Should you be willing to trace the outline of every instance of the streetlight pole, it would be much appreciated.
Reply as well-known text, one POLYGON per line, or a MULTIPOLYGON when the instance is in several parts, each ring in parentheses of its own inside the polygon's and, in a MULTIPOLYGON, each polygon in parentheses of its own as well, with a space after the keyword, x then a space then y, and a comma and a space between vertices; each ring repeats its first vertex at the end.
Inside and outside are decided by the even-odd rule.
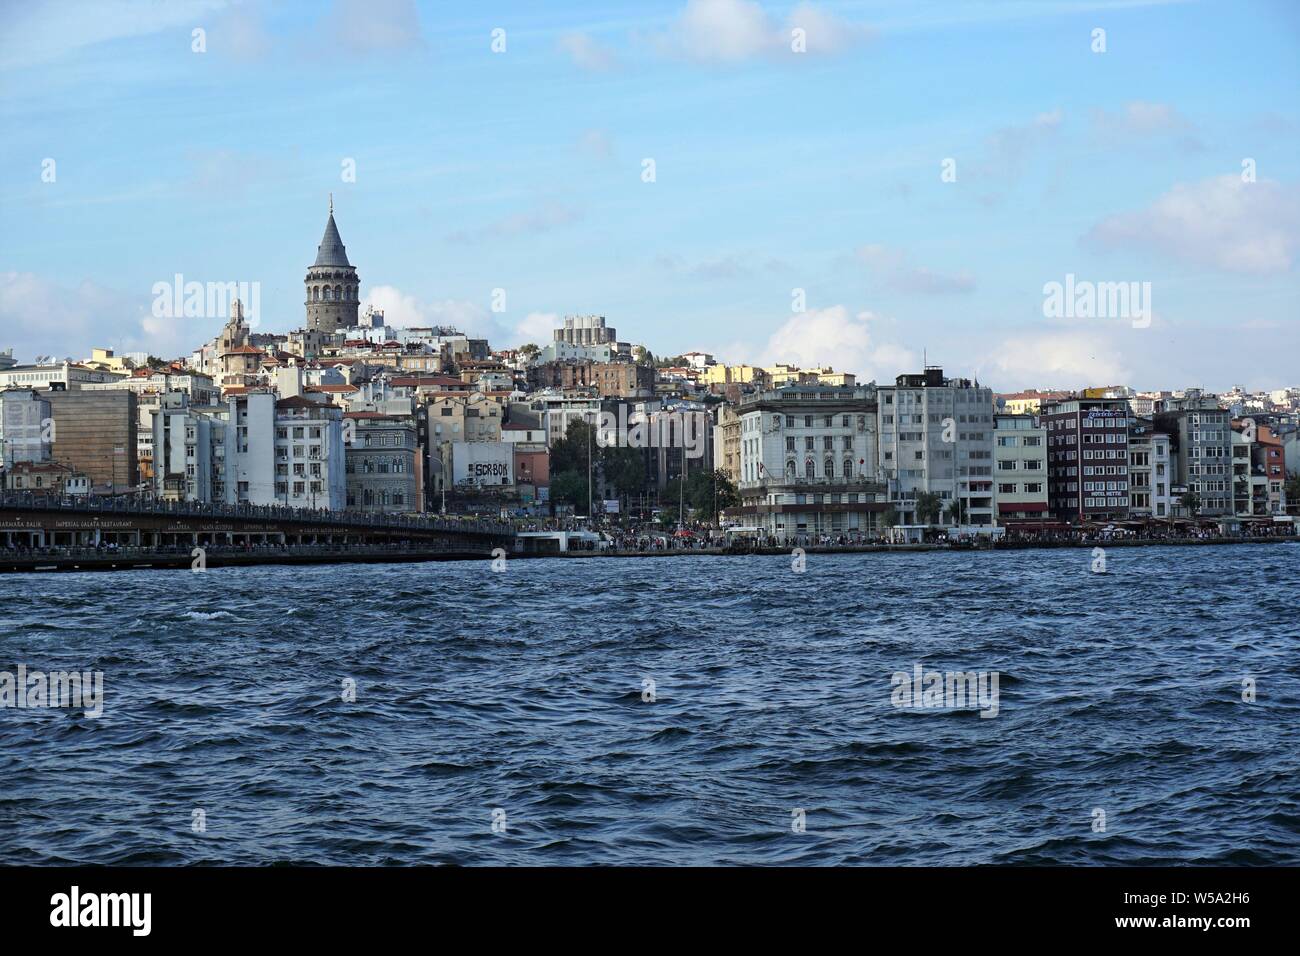
POLYGON ((683 441, 682 456, 682 465, 679 477, 679 528, 684 529, 684 491, 686 479, 687 459, 685 445, 683 441))

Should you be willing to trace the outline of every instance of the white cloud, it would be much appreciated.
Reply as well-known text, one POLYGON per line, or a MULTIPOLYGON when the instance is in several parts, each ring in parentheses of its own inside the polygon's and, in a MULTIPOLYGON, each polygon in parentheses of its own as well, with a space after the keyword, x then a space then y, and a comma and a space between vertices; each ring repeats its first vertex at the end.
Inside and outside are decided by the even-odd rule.
POLYGON ((974 291, 976 287, 975 279, 968 273, 964 272, 954 275, 945 275, 911 264, 906 254, 879 244, 869 244, 858 249, 855 254, 857 258, 880 276, 888 287, 900 292, 930 295, 963 294, 974 291))
POLYGON ((842 305, 795 314, 772 334, 756 361, 764 367, 783 362, 809 367, 834 367, 837 371, 854 372, 864 381, 871 379, 892 381, 900 369, 913 367, 916 358, 909 350, 893 344, 878 342, 873 325, 883 324, 883 319, 869 312, 852 313, 842 305))
POLYGON ((792 32, 796 27, 805 31, 807 55, 839 53, 869 38, 873 32, 867 27, 842 20, 811 3, 801 3, 793 9, 782 27, 754 0, 689 0, 682 12, 665 33, 655 38, 656 45, 662 52, 698 62, 715 63, 738 63, 758 57, 792 52, 792 32))
POLYGON ((802 2, 795 7, 787 19, 787 28, 784 33, 783 42, 789 47, 791 29, 800 28, 805 31, 807 53, 832 55, 843 52, 855 45, 865 42, 874 36, 874 30, 866 26, 843 20, 828 13, 812 3, 802 2))
POLYGON ((136 298, 85 279, 73 289, 33 273, 0 272, 0 341, 7 345, 18 343, 31 354, 14 356, 21 361, 30 361, 37 354, 80 360, 89 356, 92 346, 107 347, 122 351, 145 351, 170 359, 190 352, 194 341, 209 337, 222 322, 191 318, 156 318, 151 315, 152 293, 147 290, 136 298))
POLYGON ((1005 339, 987 353, 979 364, 987 374, 994 374, 1000 382, 1017 384, 1008 387, 1022 388, 1048 383, 1070 388, 1128 382, 1133 373, 1116 349, 1106 343, 1116 339, 1100 336, 1094 331, 1029 332, 1005 339))
POLYGON ((515 340, 511 345, 533 343, 544 347, 554 340, 554 330, 560 323, 560 318, 558 314, 554 313, 530 312, 514 329, 515 340))
POLYGON ((1084 237, 1086 242, 1106 248, 1132 248, 1150 250, 1167 257, 1228 272, 1262 275, 1283 273, 1292 269, 1300 239, 1300 201, 1295 190, 1268 179, 1246 184, 1239 175, 1227 174, 1191 184, 1178 184, 1145 209, 1109 216, 1095 225, 1084 237))
POLYGON ((467 300, 447 299, 424 301, 391 285, 380 285, 368 289, 362 296, 361 312, 370 307, 383 311, 385 325, 397 328, 451 326, 471 336, 487 338, 492 348, 513 347, 531 342, 545 346, 553 340, 552 331, 559 321, 555 313, 530 312, 515 325, 508 324, 507 314, 492 313, 485 305, 467 300))
POLYGON ((559 37, 558 45, 561 50, 569 55, 574 64, 582 69, 597 72, 608 72, 618 65, 614 52, 600 44, 588 34, 581 32, 570 32, 559 37))

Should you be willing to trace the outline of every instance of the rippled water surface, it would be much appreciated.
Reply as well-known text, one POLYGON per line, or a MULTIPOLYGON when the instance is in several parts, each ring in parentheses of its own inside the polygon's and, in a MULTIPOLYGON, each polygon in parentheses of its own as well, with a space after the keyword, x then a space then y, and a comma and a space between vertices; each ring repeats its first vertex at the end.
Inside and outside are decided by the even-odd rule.
POLYGON ((1088 550, 816 556, 796 575, 788 557, 515 560, 499 575, 485 562, 0 576, 0 670, 102 670, 105 714, 93 720, 76 711, 0 709, 0 858, 29 863, 635 864, 1300 863, 1300 544, 1111 549, 1106 576, 1091 574, 1088 550), (928 669, 999 672, 999 713, 892 706, 892 673, 928 669), (1243 678, 1255 679, 1258 699, 1242 702, 1243 678), (356 681, 356 703, 340 699, 343 679, 356 681), (492 832, 494 809, 505 811, 505 833, 492 832), (806 811, 806 832, 794 833, 795 809, 806 811), (206 832, 193 833, 194 810, 206 814, 206 832))

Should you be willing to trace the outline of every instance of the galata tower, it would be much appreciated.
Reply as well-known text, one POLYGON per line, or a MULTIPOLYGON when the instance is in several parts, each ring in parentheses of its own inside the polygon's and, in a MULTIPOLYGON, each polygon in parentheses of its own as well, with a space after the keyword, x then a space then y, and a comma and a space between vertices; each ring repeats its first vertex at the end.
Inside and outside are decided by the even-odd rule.
POLYGON ((359 281, 356 270, 349 261, 333 215, 333 204, 331 195, 328 220, 315 262, 309 267, 305 280, 307 329, 331 332, 347 327, 355 327, 358 322, 359 296, 359 281))

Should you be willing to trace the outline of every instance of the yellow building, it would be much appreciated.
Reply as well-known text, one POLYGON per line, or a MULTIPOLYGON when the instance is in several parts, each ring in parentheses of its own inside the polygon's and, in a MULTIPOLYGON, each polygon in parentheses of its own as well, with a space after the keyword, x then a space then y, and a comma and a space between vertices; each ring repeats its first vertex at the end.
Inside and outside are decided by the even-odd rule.
POLYGON ((755 384, 764 389, 769 384, 767 372, 762 368, 750 365, 724 365, 718 364, 704 367, 700 371, 699 381, 706 385, 721 384, 755 384))
POLYGON ((856 376, 851 373, 837 373, 830 367, 805 369, 793 365, 779 364, 766 369, 772 387, 780 387, 784 385, 803 385, 852 386, 856 385, 856 376))
POLYGON ((1028 390, 1022 392, 997 396, 1001 401, 1000 410, 1006 414, 1013 415, 1035 415, 1040 413, 1043 402, 1062 400, 1070 395, 1065 392, 1042 392, 1035 390, 1028 390))
POLYGON ((719 407, 717 421, 714 431, 714 439, 715 443, 714 458, 717 468, 727 474, 734 483, 740 480, 740 466, 741 420, 735 407, 725 402, 719 407))

